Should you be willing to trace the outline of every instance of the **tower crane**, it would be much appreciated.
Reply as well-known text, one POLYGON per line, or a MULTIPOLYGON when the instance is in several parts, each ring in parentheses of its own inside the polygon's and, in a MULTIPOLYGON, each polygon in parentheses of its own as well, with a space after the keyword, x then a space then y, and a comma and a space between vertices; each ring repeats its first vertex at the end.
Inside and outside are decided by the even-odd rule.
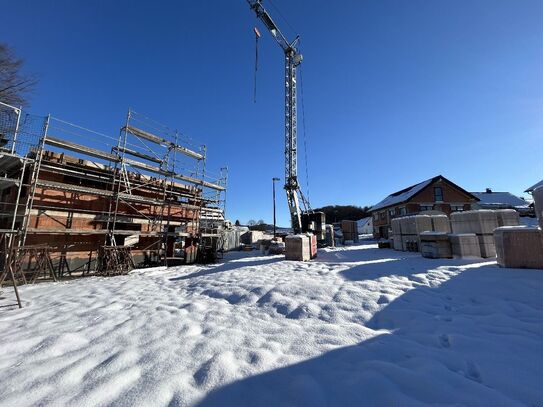
POLYGON ((285 57, 285 152, 285 183, 284 188, 286 192, 290 213, 294 233, 301 233, 304 228, 302 223, 303 219, 300 204, 301 202, 306 212, 310 209, 309 203, 302 193, 299 183, 297 173, 297 105, 296 100, 297 86, 296 81, 297 77, 296 72, 297 68, 301 63, 303 58, 298 48, 300 39, 298 35, 293 41, 289 42, 274 22, 267 10, 262 6, 262 0, 247 0, 251 8, 266 27, 282 49, 285 57))

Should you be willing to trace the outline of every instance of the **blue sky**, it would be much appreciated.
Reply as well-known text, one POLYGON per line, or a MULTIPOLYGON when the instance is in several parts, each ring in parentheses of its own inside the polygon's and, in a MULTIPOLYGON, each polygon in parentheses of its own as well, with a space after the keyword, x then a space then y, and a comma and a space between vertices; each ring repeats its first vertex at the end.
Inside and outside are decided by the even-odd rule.
MULTIPOLYGON (((542 141, 543 120, 543 2, 538 0, 446 0, 300 1, 274 0, 273 4, 288 18, 288 25, 268 2, 263 2, 290 39, 298 32, 302 37, 304 97, 309 177, 309 196, 313 207, 331 204, 371 205, 394 191, 441 173, 468 190, 480 191, 488 187, 518 194, 543 177, 542 141)), ((244 0, 218 1, 21 1, 1 1, 0 39, 15 48, 16 53, 26 60, 26 69, 39 75, 40 81, 29 110, 37 115, 51 113, 60 118, 116 136, 129 106, 208 145, 209 168, 229 167, 228 215, 231 219, 272 221, 271 177, 284 177, 283 148, 283 60, 281 50, 257 20, 244 0), (256 24, 261 30, 257 104, 253 103, 254 36, 252 29, 256 24)), ((278 222, 283 225, 289 224, 285 195, 281 190, 278 196, 278 222)), ((301 153, 299 171, 305 189, 305 162, 301 153)), ((299 127, 299 144, 303 152, 303 130, 299 127)))

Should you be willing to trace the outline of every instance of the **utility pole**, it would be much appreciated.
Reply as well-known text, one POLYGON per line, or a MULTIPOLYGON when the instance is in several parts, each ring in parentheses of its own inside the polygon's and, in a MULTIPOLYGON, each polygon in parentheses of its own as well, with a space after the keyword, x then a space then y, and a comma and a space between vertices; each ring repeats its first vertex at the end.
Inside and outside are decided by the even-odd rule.
POLYGON ((280 181, 280 179, 276 177, 273 177, 272 179, 273 191, 273 239, 276 240, 276 202, 275 183, 276 181, 280 181))

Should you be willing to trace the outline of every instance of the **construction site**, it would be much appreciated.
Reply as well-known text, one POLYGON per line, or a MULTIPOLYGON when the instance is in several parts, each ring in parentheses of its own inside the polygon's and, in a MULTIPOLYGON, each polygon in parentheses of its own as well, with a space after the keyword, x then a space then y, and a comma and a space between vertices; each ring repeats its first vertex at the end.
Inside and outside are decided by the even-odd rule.
POLYGON ((130 109, 115 138, 51 116, 43 117, 28 114, 17 108, 2 103, 0 110, 0 179, 1 201, 0 236, 5 267, 4 279, 9 268, 24 281, 42 275, 54 278, 97 273, 102 275, 123 274, 136 267, 213 261, 222 248, 220 234, 224 226, 224 213, 228 171, 224 167, 213 177, 206 167, 206 146, 192 147, 179 131, 172 130, 130 109))
MULTIPOLYGON (((16 291, 17 282, 36 281, 38 277, 53 279, 94 274, 107 276, 125 274, 136 268, 214 262, 223 252, 241 247, 241 231, 225 220, 225 210, 228 173, 226 166, 214 173, 209 171, 206 165, 207 146, 196 146, 181 133, 130 109, 119 128, 118 136, 107 135, 50 115, 42 117, 29 114, 14 106, 2 103, 0 107, 0 180, 1 197, 0 238, 2 249, 0 286, 6 279, 11 280, 16 291)), ((297 69, 303 59, 299 46, 299 35, 289 42, 260 1, 248 1, 249 6, 275 39, 283 52, 285 64, 285 134, 285 188, 293 234, 283 240, 274 233, 273 238, 261 241, 271 253, 284 253, 289 260, 307 260, 317 257, 317 244, 322 247, 334 243, 334 231, 331 225, 326 225, 325 213, 312 211, 308 198, 302 193, 298 177, 297 138, 297 69)), ((255 63, 255 101, 259 30, 255 28, 257 55, 255 63)), ((249 246, 257 242, 249 235, 249 246)))

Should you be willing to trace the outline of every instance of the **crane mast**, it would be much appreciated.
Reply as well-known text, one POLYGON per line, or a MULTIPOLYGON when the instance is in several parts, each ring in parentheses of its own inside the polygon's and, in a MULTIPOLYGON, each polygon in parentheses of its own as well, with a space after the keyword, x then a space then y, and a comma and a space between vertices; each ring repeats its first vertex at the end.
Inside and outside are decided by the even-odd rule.
POLYGON ((300 200, 306 210, 310 207, 301 191, 297 174, 297 105, 296 98, 297 96, 296 71, 303 58, 297 47, 300 39, 298 35, 292 42, 288 41, 276 25, 268 12, 263 6, 261 0, 247 0, 251 8, 256 14, 257 18, 261 20, 283 50, 285 58, 285 174, 285 183, 284 188, 286 192, 294 233, 302 233, 302 213, 300 207, 300 200))

